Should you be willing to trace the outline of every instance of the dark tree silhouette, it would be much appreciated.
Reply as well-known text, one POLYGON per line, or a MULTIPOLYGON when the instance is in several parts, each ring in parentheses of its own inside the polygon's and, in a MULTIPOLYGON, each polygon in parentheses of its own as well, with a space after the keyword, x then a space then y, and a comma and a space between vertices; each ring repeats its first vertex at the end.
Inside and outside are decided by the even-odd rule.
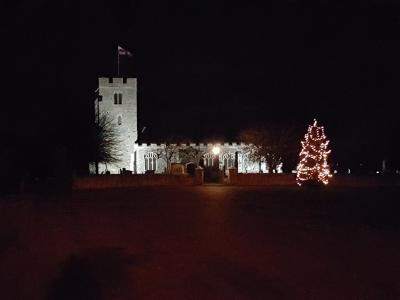
POLYGON ((252 128, 241 131, 238 138, 243 142, 249 144, 246 149, 251 160, 259 162, 265 161, 269 168, 270 172, 274 172, 281 163, 287 163, 291 167, 292 165, 298 149, 293 146, 295 141, 294 126, 283 124, 269 124, 271 125, 256 126, 252 128))
POLYGON ((179 159, 182 164, 195 163, 193 164, 199 165, 199 162, 204 153, 199 149, 197 149, 191 146, 187 146, 189 147, 184 147, 180 149, 179 150, 179 159))
POLYGON ((257 162, 259 166, 259 170, 261 170, 261 164, 264 159, 265 161, 265 149, 264 145, 265 143, 263 133, 264 135, 264 131, 259 128, 254 128, 250 129, 246 129, 241 131, 239 135, 240 141, 245 143, 248 145, 244 149, 248 156, 251 161, 257 162))
POLYGON ((89 160, 90 162, 95 164, 96 170, 96 174, 100 173, 99 172, 98 164, 101 163, 107 164, 110 163, 116 163, 120 161, 120 145, 121 141, 114 121, 109 115, 105 114, 100 114, 96 119, 93 126, 92 130, 91 139, 91 148, 89 160))

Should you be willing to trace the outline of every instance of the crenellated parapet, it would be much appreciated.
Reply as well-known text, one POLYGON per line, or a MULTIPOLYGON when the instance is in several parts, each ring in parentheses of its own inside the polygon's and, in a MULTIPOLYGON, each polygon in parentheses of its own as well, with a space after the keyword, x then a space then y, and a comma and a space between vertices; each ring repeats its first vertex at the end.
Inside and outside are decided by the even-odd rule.
POLYGON ((222 143, 204 143, 200 142, 198 143, 180 143, 178 144, 174 143, 170 144, 164 143, 136 143, 135 146, 136 149, 142 149, 150 147, 165 147, 168 145, 177 145, 180 147, 198 147, 203 148, 224 147, 242 147, 249 146, 252 144, 240 143, 233 142, 229 143, 228 142, 222 143))
POLYGON ((100 77, 99 80, 99 87, 117 87, 121 86, 135 88, 137 87, 137 80, 136 78, 116 77, 100 77))

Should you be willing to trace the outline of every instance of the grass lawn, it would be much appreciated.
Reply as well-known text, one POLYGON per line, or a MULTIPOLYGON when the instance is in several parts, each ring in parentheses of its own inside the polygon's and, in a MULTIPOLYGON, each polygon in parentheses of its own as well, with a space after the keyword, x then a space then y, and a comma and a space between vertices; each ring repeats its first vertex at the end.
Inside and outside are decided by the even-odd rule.
POLYGON ((178 188, 142 188, 121 190, 87 191, 58 196, 12 196, 0 198, 0 299, 249 299, 400 299, 400 188, 380 188, 357 189, 345 188, 272 188, 212 186, 178 188))

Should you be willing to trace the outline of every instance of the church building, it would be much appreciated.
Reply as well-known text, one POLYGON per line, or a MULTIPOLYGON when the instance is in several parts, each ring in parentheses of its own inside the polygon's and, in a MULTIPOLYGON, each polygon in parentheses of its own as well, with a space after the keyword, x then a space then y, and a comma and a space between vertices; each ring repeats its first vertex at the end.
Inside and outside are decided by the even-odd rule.
POLYGON ((138 127, 137 93, 138 87, 136 78, 109 78, 101 77, 98 81, 98 92, 99 96, 96 100, 95 107, 96 114, 103 115, 107 115, 112 122, 119 136, 119 162, 110 164, 99 163, 99 174, 109 172, 112 174, 117 174, 124 170, 137 174, 153 173, 165 173, 170 165, 176 163, 181 163, 187 166, 201 166, 207 168, 218 168, 226 171, 231 167, 236 167, 239 173, 264 173, 268 172, 268 167, 265 162, 254 162, 249 159, 249 152, 250 146, 243 143, 229 143, 221 141, 220 143, 206 143, 172 144, 174 145, 151 143, 138 143, 139 138, 138 127), (190 160, 186 156, 184 161, 181 153, 187 153, 189 150, 195 153, 190 160))

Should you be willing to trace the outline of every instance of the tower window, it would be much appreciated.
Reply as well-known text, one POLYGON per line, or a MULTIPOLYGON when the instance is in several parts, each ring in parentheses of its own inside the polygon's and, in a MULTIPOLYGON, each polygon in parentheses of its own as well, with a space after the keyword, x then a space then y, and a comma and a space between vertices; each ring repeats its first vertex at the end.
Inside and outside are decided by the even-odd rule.
POLYGON ((117 120, 118 124, 118 125, 122 125, 122 116, 118 116, 118 122, 117 120))
POLYGON ((114 104, 122 104, 122 93, 114 93, 114 104))

